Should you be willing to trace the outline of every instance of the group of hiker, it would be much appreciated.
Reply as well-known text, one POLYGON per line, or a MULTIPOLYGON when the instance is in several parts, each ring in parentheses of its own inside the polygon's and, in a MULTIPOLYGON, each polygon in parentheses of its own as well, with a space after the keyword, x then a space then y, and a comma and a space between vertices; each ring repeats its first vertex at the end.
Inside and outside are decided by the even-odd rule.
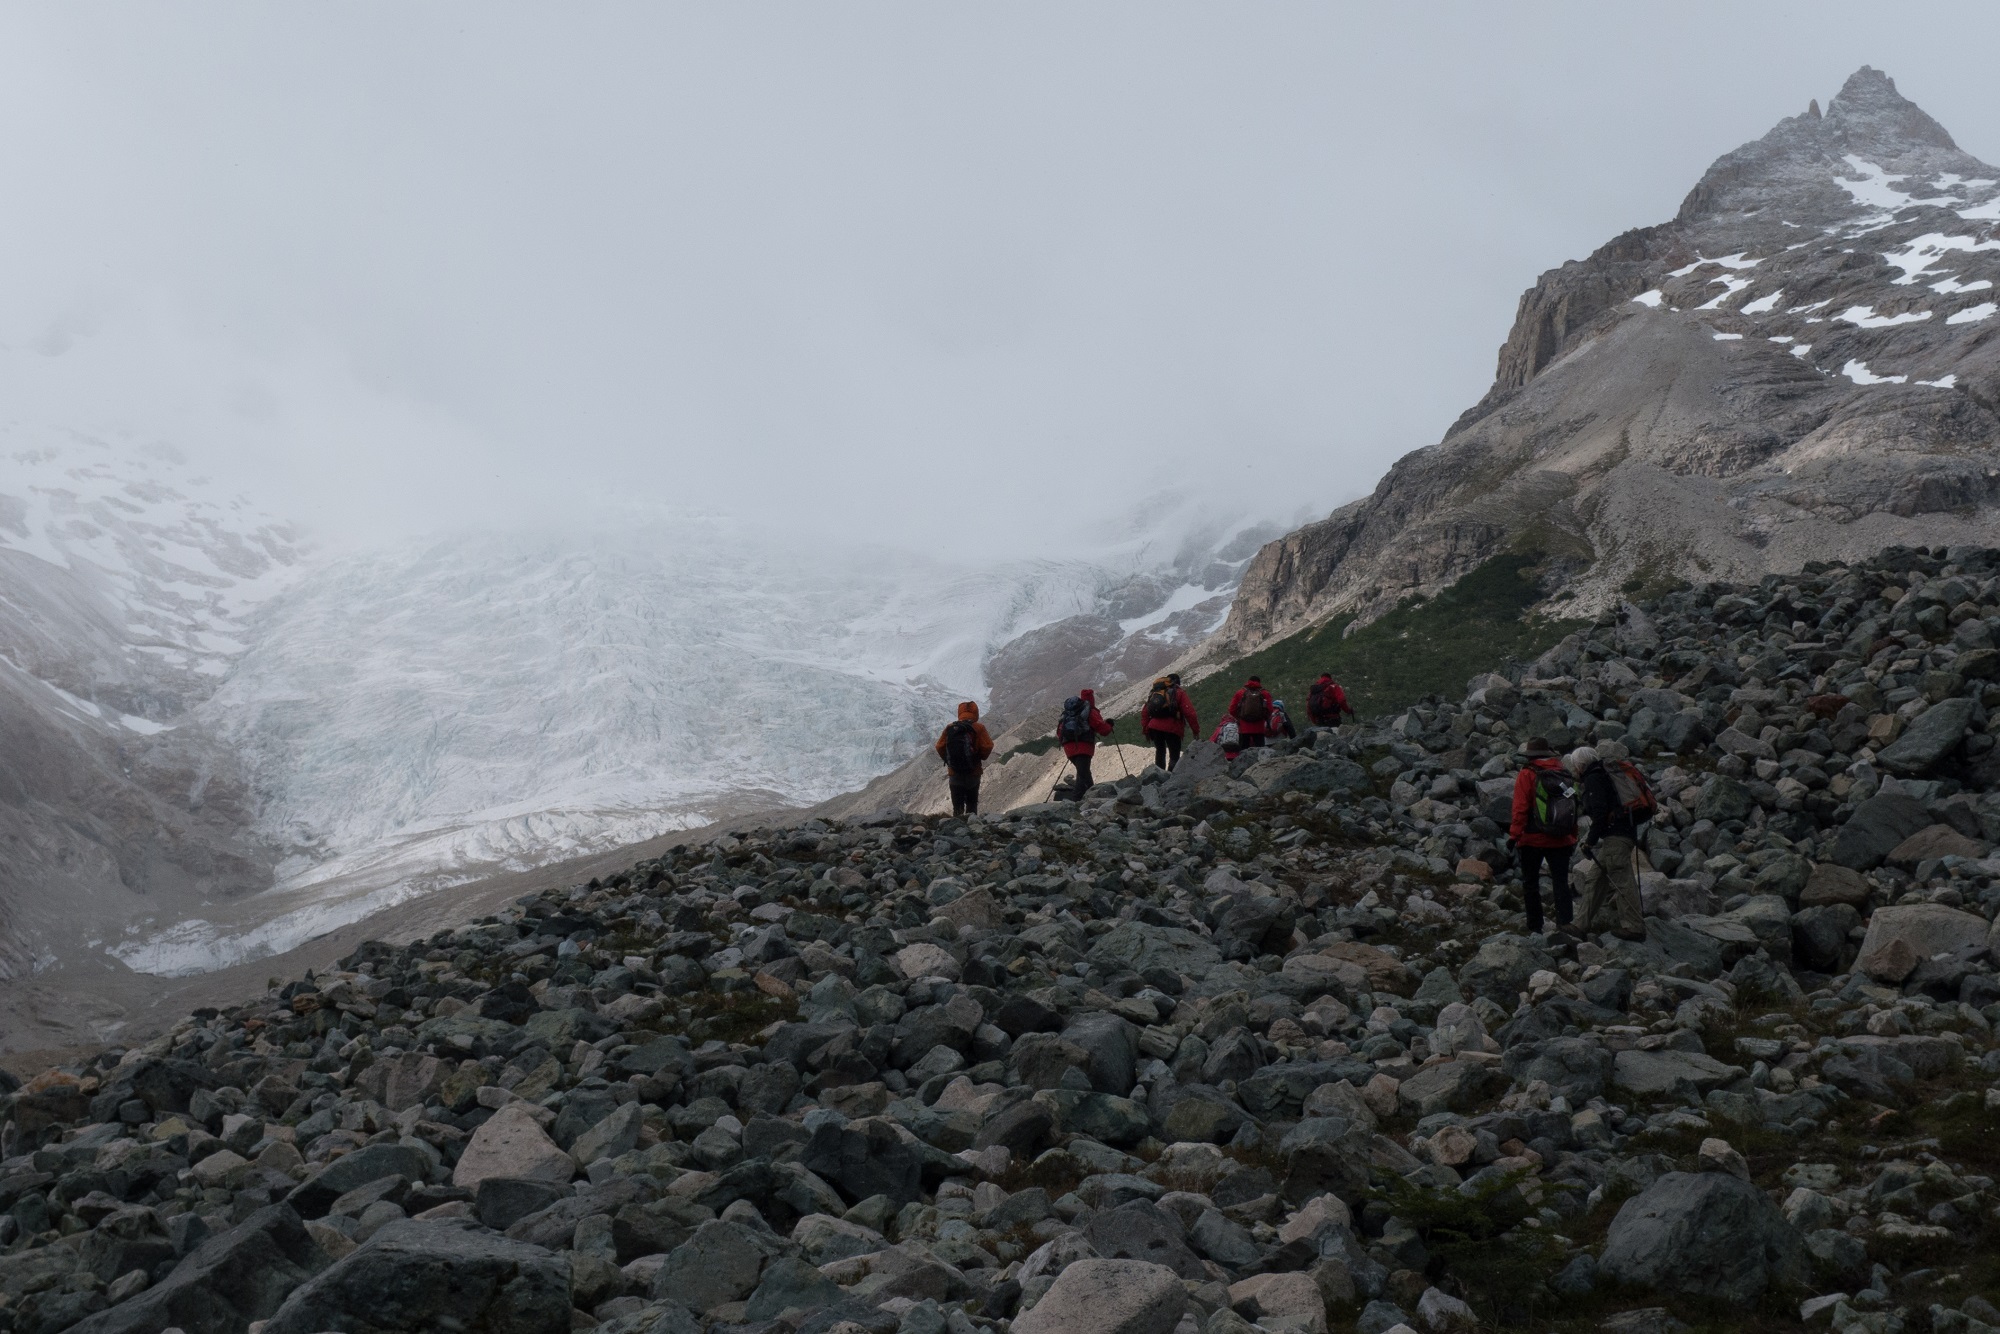
MULTIPOLYGON (((1514 784, 1507 835, 1521 874, 1527 930, 1542 935, 1547 927, 1540 881, 1545 868, 1551 885, 1556 934, 1589 934, 1600 908, 1609 904, 1613 933, 1628 940, 1645 938, 1637 872, 1638 848, 1645 824, 1657 813, 1657 802, 1646 776, 1628 758, 1602 756, 1588 745, 1561 756, 1543 736, 1528 739, 1514 784), (1594 867, 1579 868, 1586 883, 1580 925, 1573 912, 1572 865, 1585 817, 1590 829, 1583 843, 1594 867)), ((974 702, 966 701, 938 738, 934 749, 947 767, 953 814, 977 813, 983 766, 995 747, 974 702)), ((1297 732, 1284 706, 1254 674, 1237 690, 1209 740, 1221 746, 1228 758, 1297 732)), ((1185 738, 1201 735, 1196 706, 1176 673, 1155 679, 1140 710, 1142 736, 1153 745, 1155 766, 1171 772, 1180 761, 1185 738)), ((1098 740, 1111 735, 1115 724, 1100 713, 1093 690, 1083 689, 1064 703, 1054 734, 1075 774, 1063 795, 1079 803, 1094 784, 1092 766, 1098 740)), ((1307 718, 1312 727, 1333 727, 1357 715, 1342 686, 1323 672, 1308 691, 1307 718)))
POLYGON ((1638 844, 1645 824, 1657 811, 1657 802, 1646 776, 1628 758, 1607 759, 1587 745, 1561 757, 1545 738, 1533 736, 1522 749, 1525 763, 1516 775, 1508 834, 1520 866, 1528 933, 1542 934, 1546 925, 1539 883, 1544 866, 1549 873, 1558 935, 1589 935, 1599 908, 1609 902, 1615 936, 1636 940, 1645 938, 1637 871, 1638 844), (1595 863, 1595 873, 1588 877, 1580 925, 1573 920, 1570 873, 1582 816, 1589 818, 1589 835, 1583 844, 1595 863))
MULTIPOLYGON (((933 748, 947 767, 949 792, 955 816, 977 812, 984 763, 994 750, 991 738, 981 721, 977 704, 968 700, 958 705, 958 718, 944 728, 933 748)), ((1245 750, 1264 746, 1270 737, 1295 737, 1298 733, 1283 704, 1252 674, 1234 696, 1210 740, 1220 745, 1230 760, 1245 750)), ((1177 672, 1156 678, 1140 711, 1142 736, 1153 746, 1155 766, 1170 772, 1179 764, 1185 738, 1201 734, 1196 707, 1177 672)), ((1064 794, 1079 803, 1094 784, 1092 765, 1098 739, 1112 734, 1114 722, 1103 717, 1091 688, 1065 700, 1054 733, 1075 773, 1064 794)), ((1356 715, 1343 688, 1327 673, 1322 673, 1308 693, 1308 720, 1313 726, 1330 727, 1356 715)))

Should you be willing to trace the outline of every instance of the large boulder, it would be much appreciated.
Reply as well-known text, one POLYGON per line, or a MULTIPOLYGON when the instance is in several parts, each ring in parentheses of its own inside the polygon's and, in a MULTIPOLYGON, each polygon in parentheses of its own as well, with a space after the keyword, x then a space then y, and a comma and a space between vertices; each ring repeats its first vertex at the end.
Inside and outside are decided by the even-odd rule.
POLYGON ((1986 943, 1988 923, 1976 914, 1938 904, 1906 904, 1878 909, 1871 918, 1855 967, 1881 982, 1900 984, 1918 965, 1936 955, 1986 943))
POLYGON ((1013 1322, 1013 1334, 1172 1334, 1187 1309, 1188 1295, 1173 1269, 1139 1260, 1080 1259, 1067 1266, 1037 1304, 1013 1322))
POLYGON ((1876 793, 1860 804, 1838 833, 1829 857, 1832 862, 1855 871, 1865 871, 1877 868, 1899 844, 1932 823, 1923 803, 1905 793, 1876 793))
POLYGON ((1843 961, 1849 933, 1861 923, 1860 913, 1846 902, 1804 908, 1793 917, 1791 925, 1793 958, 1796 963, 1810 970, 1826 973, 1838 972, 1843 961))
POLYGON ((1926 774, 1940 764, 1961 742, 1976 710, 1976 703, 1969 698, 1959 697, 1942 701, 1918 716, 1898 739, 1880 753, 1877 762, 1889 772, 1907 776, 1926 774))
POLYGON ((1142 1260, 1170 1268, 1182 1278, 1202 1280, 1208 1275, 1204 1265, 1187 1245, 1185 1230, 1176 1216, 1148 1200, 1135 1200, 1111 1209, 1096 1211, 1082 1228, 1085 1236, 1099 1256, 1115 1259, 1142 1260))
POLYGON ((409 1334, 447 1328, 465 1334, 566 1334, 571 1325, 570 1258, 498 1235, 465 1220, 401 1220, 381 1228, 367 1242, 293 1293, 264 1328, 263 1334, 316 1334, 334 1329, 352 1334, 409 1334))
POLYGON ((1800 1234, 1765 1195, 1749 1182, 1724 1172, 1690 1174, 1673 1171, 1624 1204, 1614 1219, 1597 1268, 1618 1283, 1738 1303, 1751 1302, 1770 1289, 1801 1286, 1809 1277, 1807 1254, 1800 1234))
POLYGON ((1088 953, 1091 962, 1110 969, 1143 973, 1155 967, 1163 967, 1175 973, 1200 977, 1221 961, 1220 951, 1208 939, 1189 930, 1130 921, 1115 926, 1096 941, 1088 953))
POLYGON ((1866 905, 1871 893, 1871 886, 1865 877, 1855 870, 1830 862, 1824 862, 1815 865, 1801 892, 1799 901, 1802 909, 1839 904, 1860 908, 1866 905))
POLYGON ((376 1060, 355 1079, 356 1090, 393 1111, 399 1111, 425 1103, 453 1072, 455 1067, 444 1060, 418 1051, 376 1060))
POLYGON ((382 1143, 366 1145, 330 1162, 317 1170, 291 1192, 288 1200, 303 1218, 314 1219, 324 1216, 336 1199, 351 1190, 386 1177, 399 1176, 413 1183, 428 1181, 434 1157, 427 1149, 413 1144, 382 1143))
POLYGON ((1557 1037, 1538 1043, 1522 1043, 1509 1048, 1504 1057, 1503 1070, 1514 1082, 1524 1087, 1535 1080, 1542 1080, 1577 1107, 1603 1094, 1613 1061, 1612 1055, 1598 1044, 1580 1037, 1557 1037))
POLYGON ((1669 1049, 1649 1050, 1618 1051, 1613 1059, 1613 1081, 1618 1087, 1641 1097, 1685 1097, 1690 1093, 1704 1094, 1712 1089, 1722 1087, 1745 1077, 1745 1071, 1702 1053, 1669 1049))
POLYGON ((256 1211, 235 1227, 200 1244, 161 1281, 134 1297, 71 1326, 77 1334, 153 1334, 176 1326, 192 1334, 239 1334, 252 1322, 272 1317, 293 1290, 326 1268, 329 1259, 309 1234, 302 1219, 289 1205, 277 1204, 256 1211))
POLYGON ((1085 1070, 1093 1088, 1102 1093, 1125 1095, 1131 1091, 1135 1078, 1137 1053, 1136 1031, 1130 1023, 1117 1015, 1102 1011, 1089 1011, 1077 1015, 1063 1030, 1061 1037, 1084 1051, 1088 1058, 1085 1070))
POLYGON ((1400 1083, 1397 1094, 1401 1110, 1406 1114, 1418 1119, 1443 1111, 1467 1111, 1477 1102, 1490 1083, 1491 1075, 1487 1066, 1475 1062, 1454 1060, 1424 1067, 1400 1083))
POLYGON ((871 1118, 844 1125, 822 1124, 815 1130, 800 1159, 803 1166, 837 1188, 852 1203, 879 1194, 887 1196, 899 1206, 916 1200, 920 1191, 923 1155, 914 1147, 905 1143, 889 1122, 871 1118))
POLYGON ((1460 970, 1458 980, 1461 987, 1475 996, 1483 996, 1511 1012, 1533 972, 1555 969, 1556 961, 1548 951, 1520 936, 1498 935, 1487 939, 1468 963, 1460 970))
POLYGON ((1889 865, 1904 869, 1910 869, 1929 859, 1950 856, 1972 859, 1984 857, 1989 849, 1989 845, 1969 837, 1947 824, 1932 824, 1899 843, 1885 858, 1889 865))
POLYGON ((525 1102, 515 1102, 501 1108, 473 1133, 454 1169, 453 1185, 472 1189, 489 1177, 520 1178, 564 1183, 574 1178, 576 1161, 548 1136, 525 1102))
POLYGON ((652 1296, 671 1300, 699 1314, 725 1303, 746 1298, 755 1290, 765 1265, 781 1248, 776 1238, 731 1220, 705 1221, 688 1240, 671 1252, 653 1279, 652 1296))

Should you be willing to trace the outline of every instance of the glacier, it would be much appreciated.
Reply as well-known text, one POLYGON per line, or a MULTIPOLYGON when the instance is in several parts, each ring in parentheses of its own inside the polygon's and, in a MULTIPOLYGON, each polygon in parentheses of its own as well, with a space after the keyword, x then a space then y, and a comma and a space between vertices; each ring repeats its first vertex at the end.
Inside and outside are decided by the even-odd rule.
MULTIPOLYGON (((1097 548, 1075 558, 993 560, 905 550, 869 537, 810 535, 712 512, 632 509, 565 529, 452 532, 346 550, 319 543, 185 468, 171 450, 45 432, 8 440, 0 492, 0 595, 58 582, 92 608, 93 652, 62 651, 81 631, 50 626, 40 652, 8 666, 43 686, 48 707, 130 745, 226 755, 247 783, 245 836, 268 854, 269 875, 254 892, 110 896, 87 926, 98 947, 136 972, 186 976, 277 953, 399 902, 469 880, 619 846, 761 809, 810 804, 858 787, 927 746, 959 699, 989 700, 988 659, 1010 639, 1068 617, 1107 613, 1132 636, 1229 591, 1269 525, 1210 514, 1190 497, 1151 497, 1129 520, 1103 523, 1097 548)), ((179 779, 173 795, 199 806, 202 788, 179 779)))

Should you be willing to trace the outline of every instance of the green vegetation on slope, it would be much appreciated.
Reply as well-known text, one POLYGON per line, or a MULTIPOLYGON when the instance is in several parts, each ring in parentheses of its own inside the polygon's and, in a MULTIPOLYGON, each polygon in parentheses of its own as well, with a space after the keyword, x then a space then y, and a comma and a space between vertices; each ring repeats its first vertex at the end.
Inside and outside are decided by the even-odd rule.
MULTIPOLYGON (((1394 712, 1433 692, 1456 698, 1472 675, 1500 667, 1509 659, 1532 659, 1586 622, 1525 617, 1528 609, 1540 599, 1534 575, 1541 557, 1531 554, 1505 554, 1485 562, 1435 598, 1413 598, 1351 635, 1342 634, 1354 618, 1343 615, 1317 628, 1302 631, 1232 663, 1190 688, 1205 734, 1213 730, 1234 693, 1249 675, 1257 674, 1303 727, 1309 685, 1323 671, 1331 671, 1347 690, 1351 703, 1365 717, 1394 712)), ((1113 740, 1141 744, 1138 718, 1119 718, 1113 740)))

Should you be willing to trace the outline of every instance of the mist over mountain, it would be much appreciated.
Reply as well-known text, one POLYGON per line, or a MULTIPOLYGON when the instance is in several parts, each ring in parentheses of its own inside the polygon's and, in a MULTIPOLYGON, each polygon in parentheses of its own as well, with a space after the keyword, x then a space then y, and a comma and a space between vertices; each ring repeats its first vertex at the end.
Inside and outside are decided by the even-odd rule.
POLYGON ((584 531, 472 531, 331 551, 189 471, 171 452, 45 429, 10 432, 0 508, 0 614, 8 618, 3 707, 11 789, 1 814, 15 850, 0 870, 0 965, 10 977, 111 962, 147 973, 184 975, 286 950, 341 923, 465 880, 634 842, 754 809, 808 804, 861 785, 926 745, 959 698, 1029 700, 1046 687, 1033 662, 989 669, 1001 647, 1044 626, 1088 627, 1089 649, 1137 653, 1149 671, 1213 630, 1247 558, 1276 529, 1217 519, 1184 498, 1150 497, 1144 522, 1106 522, 1089 557, 982 562, 854 540, 843 546, 716 514, 628 514, 584 531))

